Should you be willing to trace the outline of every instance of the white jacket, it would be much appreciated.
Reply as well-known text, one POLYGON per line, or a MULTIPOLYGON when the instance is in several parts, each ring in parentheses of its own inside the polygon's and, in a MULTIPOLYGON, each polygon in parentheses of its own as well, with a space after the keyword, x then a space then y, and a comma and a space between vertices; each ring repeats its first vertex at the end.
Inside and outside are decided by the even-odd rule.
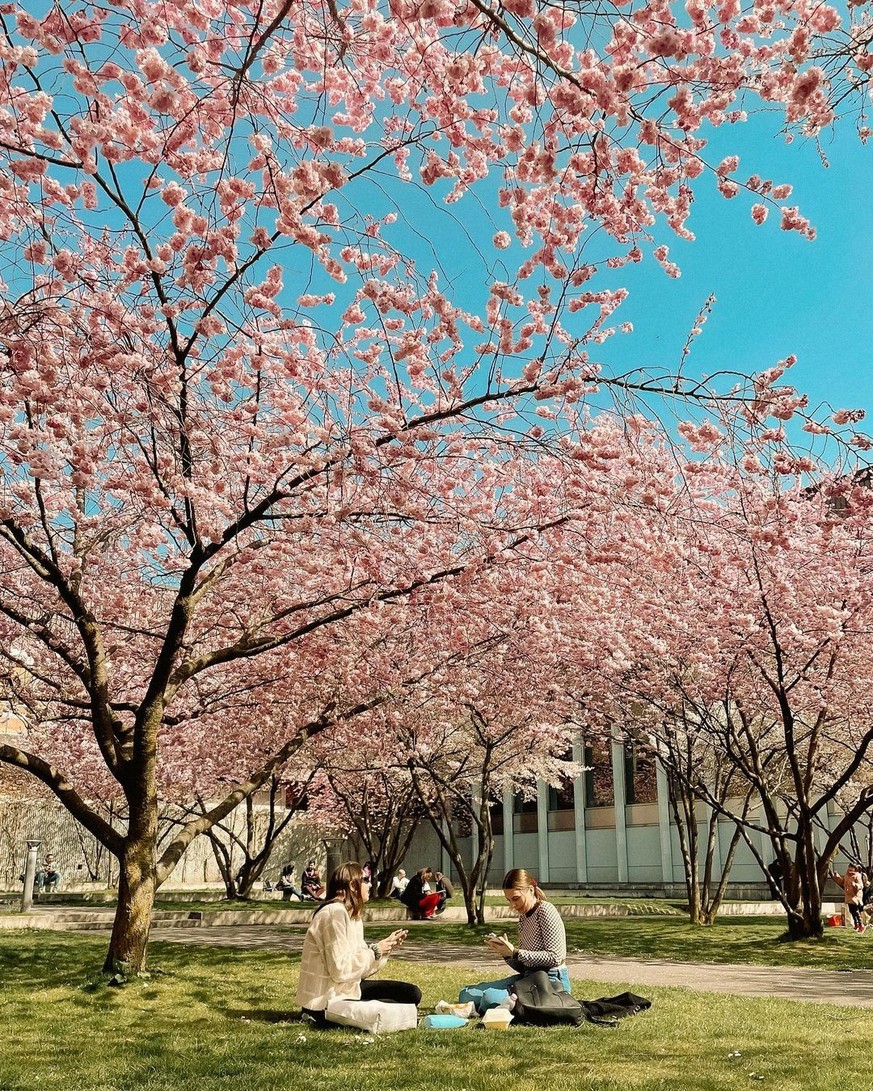
POLYGON ((315 913, 304 940, 297 993, 297 1002, 301 1007, 319 1011, 324 1010, 332 999, 360 1000, 360 980, 369 977, 385 963, 385 958, 378 958, 364 940, 362 920, 353 920, 341 902, 331 902, 315 913))

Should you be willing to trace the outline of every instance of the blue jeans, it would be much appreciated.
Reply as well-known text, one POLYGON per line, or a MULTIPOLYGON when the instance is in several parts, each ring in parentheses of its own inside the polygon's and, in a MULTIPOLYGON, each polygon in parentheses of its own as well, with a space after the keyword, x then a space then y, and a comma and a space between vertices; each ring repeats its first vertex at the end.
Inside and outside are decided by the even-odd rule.
MULTIPOLYGON (((501 979, 483 982, 464 987, 459 994, 459 1003, 473 1002, 479 1014, 484 1014, 488 1009, 500 1006, 501 1002, 509 996, 509 987, 525 975, 520 973, 516 973, 501 979)), ((548 975, 553 982, 562 986, 566 992, 571 993, 571 988, 569 976, 566 966, 552 968, 547 971, 548 975)))
POLYGON ((36 874, 35 878, 34 889, 36 893, 49 892, 55 892, 58 888, 61 876, 57 871, 40 869, 36 874))

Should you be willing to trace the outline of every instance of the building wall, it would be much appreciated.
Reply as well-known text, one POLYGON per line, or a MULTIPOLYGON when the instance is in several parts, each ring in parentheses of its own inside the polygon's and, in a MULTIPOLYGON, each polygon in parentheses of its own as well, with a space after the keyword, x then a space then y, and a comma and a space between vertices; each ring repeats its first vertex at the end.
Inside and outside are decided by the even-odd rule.
MULTIPOLYGON (((111 889, 117 885, 118 868, 115 860, 54 798, 0 798, 0 890, 20 890, 19 876, 23 873, 28 839, 39 840, 38 861, 49 851, 53 852, 62 878, 61 889, 74 889, 88 883, 111 889)), ((321 832, 307 825, 304 815, 290 823, 275 846, 265 876, 275 879, 286 861, 294 861, 301 872, 308 858, 314 858, 323 872, 326 858, 325 844, 321 832)), ((195 839, 163 886, 163 890, 207 889, 224 885, 208 839, 202 835, 195 839)), ((242 830, 244 818, 241 808, 229 819, 242 830)))
MULTIPOLYGON (((642 887, 685 887, 678 833, 669 811, 666 779, 662 770, 653 765, 642 775, 620 745, 607 745, 598 756, 611 766, 596 777, 583 775, 559 794, 542 784, 538 788, 536 801, 522 801, 508 792, 502 803, 502 832, 495 835, 495 850, 488 878, 489 885, 498 888, 507 869, 523 866, 545 883, 634 889, 642 887), (587 806, 588 798, 597 800, 598 806, 587 806), (560 798, 560 808, 549 807, 560 798), (627 802, 637 796, 644 801, 627 802)), ((766 879, 750 849, 742 840, 736 851, 728 882, 735 887, 754 887, 762 897, 766 892, 766 879)), ((430 846, 435 840, 429 826, 423 825, 414 842, 408 859, 415 861, 408 873, 437 857, 430 846)), ((719 875, 736 827, 729 819, 720 819, 717 824, 716 871, 719 875)), ((772 851, 766 834, 752 834, 764 860, 768 862, 772 851)), ((699 841, 702 861, 706 831, 701 821, 699 841)), ((472 842, 462 842, 468 858, 472 859, 472 842)), ((578 745, 576 761, 589 753, 578 745)), ((442 869, 449 872, 443 857, 442 869)))

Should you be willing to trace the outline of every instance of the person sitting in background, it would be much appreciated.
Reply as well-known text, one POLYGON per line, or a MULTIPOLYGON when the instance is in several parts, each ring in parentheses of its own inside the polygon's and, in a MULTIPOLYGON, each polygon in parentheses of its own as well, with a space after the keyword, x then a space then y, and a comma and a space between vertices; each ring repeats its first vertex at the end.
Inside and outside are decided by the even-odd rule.
POLYGON ((363 869, 364 877, 370 880, 371 892, 371 897, 377 896, 378 887, 380 876, 377 863, 371 860, 367 860, 363 865, 363 869))
POLYGON ((433 890, 430 881, 434 879, 433 870, 429 867, 423 867, 411 878, 400 899, 406 907, 412 919, 419 919, 432 920, 440 901, 440 895, 433 890))
POLYGON ((435 885, 434 890, 439 896, 440 900, 435 910, 436 914, 441 914, 445 908, 446 901, 454 895, 453 886, 448 878, 442 873, 438 871, 435 874, 435 885))
POLYGON ((332 1000, 378 1000, 389 1003, 420 1004, 422 994, 416 985, 402 981, 370 980, 385 964, 389 955, 402 944, 407 934, 405 930, 396 930, 385 938, 368 946, 364 938, 361 912, 369 897, 371 883, 358 862, 349 862, 338 867, 330 877, 324 904, 316 909, 304 940, 296 1000, 305 1014, 319 1027, 327 1026, 326 1009, 332 1000))
POLYGON ((36 894, 57 892, 61 877, 55 863, 54 854, 48 852, 36 874, 34 887, 36 894))
POLYGON ((286 894, 292 895, 296 897, 300 900, 304 900, 304 894, 298 883, 295 866, 292 862, 288 862, 283 868, 279 879, 276 884, 276 889, 286 894))
POLYGON ((320 901, 324 893, 324 888, 321 881, 319 873, 314 860, 309 860, 302 876, 301 885, 303 895, 311 900, 315 900, 320 901))
POLYGON ((390 896, 402 900, 402 896, 406 889, 410 881, 403 868, 399 868, 392 880, 390 892, 390 896))

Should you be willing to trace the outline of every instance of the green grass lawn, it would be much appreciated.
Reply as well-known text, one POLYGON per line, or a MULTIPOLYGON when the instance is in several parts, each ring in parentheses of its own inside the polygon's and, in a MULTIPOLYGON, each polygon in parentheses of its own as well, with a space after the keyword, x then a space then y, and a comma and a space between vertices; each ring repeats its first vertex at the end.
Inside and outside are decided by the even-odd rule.
MULTIPOLYGON (((745 963, 782 966, 805 966, 836 970, 873 969, 873 928, 863 937, 846 928, 826 928, 822 940, 805 942, 782 942, 786 921, 781 917, 722 917, 711 927, 692 926, 685 915, 677 911, 673 914, 601 918, 565 918, 569 954, 582 956, 590 955, 716 963, 745 963)), ((512 935, 515 927, 512 918, 472 929, 465 924, 441 921, 411 927, 408 942, 413 947, 428 947, 438 936, 440 941, 476 947, 482 945, 486 933, 495 930, 512 935)), ((377 938, 388 934, 395 925, 375 922, 367 925, 368 933, 377 938)), ((265 908, 265 902, 255 903, 216 903, 220 907, 265 908)))
MULTIPOLYGON (((483 1030, 472 1023, 459 1031, 413 1031, 379 1039, 351 1031, 313 1032, 300 1022, 293 1002, 299 958, 277 953, 189 947, 156 943, 151 948, 152 975, 115 990, 106 986, 97 970, 105 952, 106 938, 80 934, 0 932, 0 1091, 298 1091, 507 1091, 518 1084, 556 1091, 730 1091, 760 1084, 786 1091, 830 1091, 845 1084, 866 1089, 868 1064, 870 1012, 860 1009, 699 994, 680 989, 645 989, 654 1007, 611 1030, 589 1027, 555 1030, 512 1028, 506 1033, 483 1030)), ((425 1009, 441 998, 454 998, 470 971, 438 963, 440 935, 450 936, 449 927, 436 925, 431 936, 434 963, 392 962, 393 972, 422 986, 425 1009)), ((573 991, 590 998, 623 988, 576 980, 573 991)))

